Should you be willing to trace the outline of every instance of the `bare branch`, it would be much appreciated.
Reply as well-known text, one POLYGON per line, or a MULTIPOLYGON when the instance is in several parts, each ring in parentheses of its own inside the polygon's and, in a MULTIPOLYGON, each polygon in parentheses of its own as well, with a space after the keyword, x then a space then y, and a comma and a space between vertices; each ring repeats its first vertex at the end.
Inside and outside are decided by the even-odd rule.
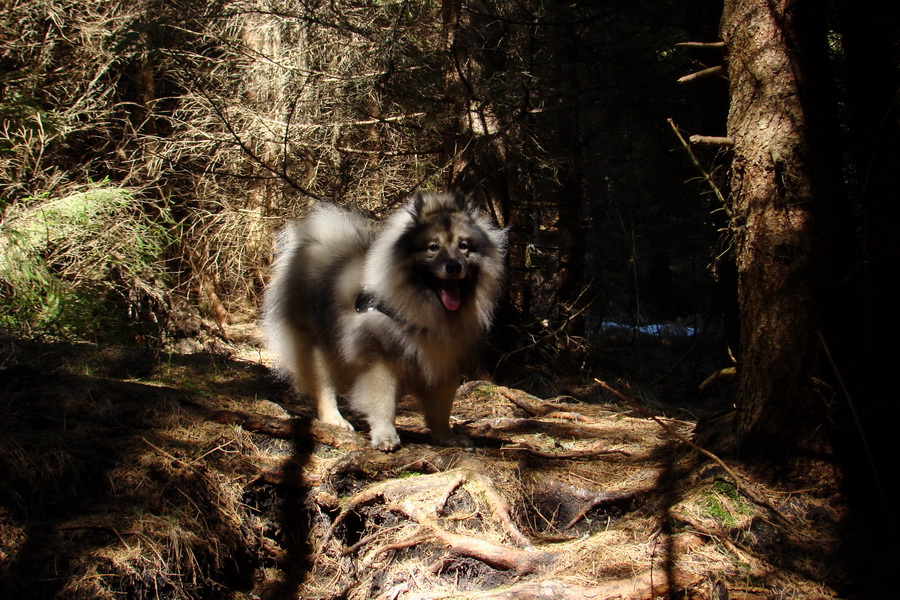
POLYGON ((724 136, 715 136, 693 135, 689 137, 690 144, 696 144, 727 147, 733 147, 735 142, 733 138, 724 136))
POLYGON ((722 75, 725 71, 724 67, 720 65, 712 67, 681 77, 676 81, 679 83, 688 83, 704 78, 717 75, 722 75))
POLYGON ((724 49, 726 46, 724 41, 718 41, 716 42, 686 42, 676 43, 676 47, 687 48, 717 49, 724 49))

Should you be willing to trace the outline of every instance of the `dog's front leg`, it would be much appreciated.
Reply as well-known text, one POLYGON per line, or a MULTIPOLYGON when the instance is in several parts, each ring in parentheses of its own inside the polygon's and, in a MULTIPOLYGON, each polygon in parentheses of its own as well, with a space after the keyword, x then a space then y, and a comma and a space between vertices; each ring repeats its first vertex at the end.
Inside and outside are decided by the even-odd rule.
POLYGON ((436 386, 426 391, 421 398, 421 403, 427 425, 430 429, 431 435, 435 443, 442 446, 453 446, 467 448, 473 448, 473 442, 468 436, 454 433, 450 426, 449 421, 457 387, 456 383, 449 383, 436 386))
POLYGON ((400 440, 394 424, 396 411, 397 389, 397 382, 393 373, 384 364, 376 363, 363 372, 355 382, 351 396, 351 402, 356 409, 363 413, 369 424, 370 430, 371 444, 373 448, 384 451, 393 451, 400 447, 400 440))

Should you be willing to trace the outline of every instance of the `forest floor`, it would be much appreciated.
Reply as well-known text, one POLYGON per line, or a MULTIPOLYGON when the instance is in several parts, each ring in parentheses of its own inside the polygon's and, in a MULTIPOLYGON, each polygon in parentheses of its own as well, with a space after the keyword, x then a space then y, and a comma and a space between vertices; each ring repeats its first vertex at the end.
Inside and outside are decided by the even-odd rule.
POLYGON ((475 439, 474 451, 431 446, 420 415, 404 404, 397 417, 403 448, 389 455, 369 449, 364 434, 334 430, 315 421, 311 410, 270 374, 267 356, 246 336, 243 343, 204 345, 165 355, 134 347, 102 348, 87 344, 40 344, 0 338, 0 586, 10 598, 162 598, 481 599, 833 598, 847 582, 839 556, 844 505, 828 466, 818 464, 819 476, 773 483, 742 464, 700 452, 691 441, 694 422, 648 413, 625 383, 595 384, 590 403, 571 397, 538 398, 520 390, 474 381, 459 388, 454 427, 475 439))

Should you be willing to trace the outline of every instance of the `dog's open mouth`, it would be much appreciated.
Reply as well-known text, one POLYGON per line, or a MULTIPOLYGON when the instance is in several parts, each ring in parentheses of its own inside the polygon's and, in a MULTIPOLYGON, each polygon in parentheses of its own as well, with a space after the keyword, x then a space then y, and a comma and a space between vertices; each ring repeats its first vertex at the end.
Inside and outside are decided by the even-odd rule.
POLYGON ((459 280, 455 279, 438 279, 439 286, 438 291, 440 299, 446 310, 450 311, 454 311, 458 310, 461 304, 461 296, 459 288, 459 280))

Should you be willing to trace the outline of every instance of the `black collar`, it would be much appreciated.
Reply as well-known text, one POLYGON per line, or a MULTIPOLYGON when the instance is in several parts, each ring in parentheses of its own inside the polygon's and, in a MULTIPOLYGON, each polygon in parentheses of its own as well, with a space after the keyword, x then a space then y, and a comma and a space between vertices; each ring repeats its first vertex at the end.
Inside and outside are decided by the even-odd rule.
POLYGON ((361 314, 373 311, 378 311, 403 326, 418 332, 427 333, 428 329, 410 323, 401 317, 393 310, 379 301, 371 291, 363 290, 358 295, 355 304, 356 312, 361 314))
POLYGON ((393 318, 395 317, 382 306, 380 306, 378 301, 372 292, 364 290, 358 294, 355 305, 357 313, 363 313, 377 310, 393 318))
POLYGON ((399 316, 395 311, 386 306, 378 300, 372 292, 364 290, 358 294, 355 305, 357 313, 364 313, 373 311, 377 311, 382 313, 394 320, 402 324, 406 324, 406 321, 399 316))

